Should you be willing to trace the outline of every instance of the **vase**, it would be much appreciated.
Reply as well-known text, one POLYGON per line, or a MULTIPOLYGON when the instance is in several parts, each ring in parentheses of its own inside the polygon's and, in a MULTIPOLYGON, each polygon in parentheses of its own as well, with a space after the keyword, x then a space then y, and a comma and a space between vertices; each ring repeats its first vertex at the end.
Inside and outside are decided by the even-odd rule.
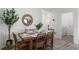
POLYGON ((6 46, 9 47, 12 45, 13 45, 13 40, 9 39, 11 40, 7 40, 6 42, 6 46))

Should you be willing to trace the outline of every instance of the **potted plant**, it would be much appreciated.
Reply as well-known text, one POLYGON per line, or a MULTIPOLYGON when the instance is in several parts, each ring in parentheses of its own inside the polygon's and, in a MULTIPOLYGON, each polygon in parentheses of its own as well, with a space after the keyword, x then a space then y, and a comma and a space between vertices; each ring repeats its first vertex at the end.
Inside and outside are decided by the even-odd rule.
POLYGON ((43 25, 42 22, 39 22, 39 23, 34 26, 37 28, 38 31, 43 25))
POLYGON ((8 27, 8 38, 7 43, 10 44, 12 44, 12 40, 10 38, 11 27, 14 23, 18 21, 19 17, 18 16, 15 12, 16 12, 14 8, 10 9, 8 9, 4 10, 2 16, 0 17, 1 19, 0 20, 2 20, 4 24, 5 23, 8 27), (8 42, 9 42, 10 43, 8 43, 8 42))

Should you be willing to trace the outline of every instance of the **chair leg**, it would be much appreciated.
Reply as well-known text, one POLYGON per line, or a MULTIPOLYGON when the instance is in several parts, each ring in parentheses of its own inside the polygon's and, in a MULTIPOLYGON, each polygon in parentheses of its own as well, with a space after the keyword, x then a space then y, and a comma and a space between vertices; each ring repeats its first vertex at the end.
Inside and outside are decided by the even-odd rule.
POLYGON ((46 45, 47 41, 45 41, 44 48, 46 51, 46 45))
POLYGON ((53 45, 51 45, 51 49, 53 49, 53 45))
POLYGON ((53 40, 51 43, 51 49, 53 49, 53 40))
POLYGON ((16 47, 15 45, 15 49, 16 51, 16 47))
POLYGON ((32 50, 32 44, 33 44, 31 40, 30 43, 29 49, 32 50))

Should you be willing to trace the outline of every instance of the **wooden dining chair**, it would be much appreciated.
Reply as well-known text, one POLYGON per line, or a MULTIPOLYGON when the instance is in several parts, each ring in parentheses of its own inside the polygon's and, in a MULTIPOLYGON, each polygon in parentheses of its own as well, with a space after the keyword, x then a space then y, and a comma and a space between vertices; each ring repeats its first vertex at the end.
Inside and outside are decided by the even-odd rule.
POLYGON ((42 33, 37 35, 36 44, 36 49, 43 48, 41 49, 45 49, 45 45, 46 33, 42 33))
POLYGON ((37 37, 34 37, 32 41, 32 50, 35 50, 36 48, 36 41, 37 37))
POLYGON ((13 31, 12 35, 13 34, 15 45, 15 50, 17 50, 26 49, 26 45, 24 41, 23 40, 19 41, 18 42, 19 38, 18 40, 17 37, 15 33, 13 31))
POLYGON ((53 41, 54 35, 53 37, 53 32, 48 32, 46 38, 46 48, 49 47, 52 49, 53 49, 53 41))
POLYGON ((31 36, 27 36, 29 37, 25 37, 24 40, 27 45, 28 45, 30 51, 31 50, 33 49, 33 42, 34 38, 31 36))

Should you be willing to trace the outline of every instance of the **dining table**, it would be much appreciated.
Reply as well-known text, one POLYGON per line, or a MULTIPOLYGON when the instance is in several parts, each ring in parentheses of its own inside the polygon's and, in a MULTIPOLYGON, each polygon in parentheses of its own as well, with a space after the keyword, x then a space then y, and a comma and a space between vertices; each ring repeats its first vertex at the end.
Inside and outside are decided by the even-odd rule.
POLYGON ((46 34, 51 31, 53 30, 48 30, 50 31, 43 32, 31 33, 25 33, 27 32, 22 33, 18 33, 19 37, 26 42, 29 41, 30 41, 30 49, 32 49, 33 41, 37 39, 37 35, 40 33, 46 33, 46 34))

